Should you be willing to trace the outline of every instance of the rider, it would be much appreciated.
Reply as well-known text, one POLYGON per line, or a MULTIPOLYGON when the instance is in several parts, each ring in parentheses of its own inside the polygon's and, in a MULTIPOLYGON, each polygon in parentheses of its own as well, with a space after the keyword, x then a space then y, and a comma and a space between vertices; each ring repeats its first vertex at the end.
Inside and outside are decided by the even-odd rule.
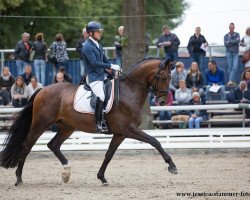
POLYGON ((108 130, 106 125, 104 121, 103 110, 104 99, 105 99, 103 87, 105 76, 105 69, 121 70, 120 66, 112 64, 107 58, 104 53, 102 45, 98 43, 101 38, 103 31, 102 25, 98 22, 94 21, 90 21, 86 27, 86 30, 89 35, 89 37, 84 44, 81 51, 84 61, 86 65, 87 82, 96 96, 97 97, 95 113, 96 127, 98 132, 107 132, 108 130))

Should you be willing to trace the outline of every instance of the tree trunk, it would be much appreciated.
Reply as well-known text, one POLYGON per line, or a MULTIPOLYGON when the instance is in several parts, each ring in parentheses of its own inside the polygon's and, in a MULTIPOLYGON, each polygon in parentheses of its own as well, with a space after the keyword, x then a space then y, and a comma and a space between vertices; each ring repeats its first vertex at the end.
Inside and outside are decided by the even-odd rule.
MULTIPOLYGON (((128 68, 140 60, 145 57, 146 43, 145 35, 146 31, 146 27, 145 6, 145 0, 123 0, 123 14, 124 16, 123 21, 124 29, 124 33, 127 38, 127 42, 122 48, 122 69, 126 72, 128 68)), ((140 128, 145 129, 149 129, 153 127, 151 115, 149 101, 148 97, 144 106, 143 110, 142 123, 140 128)))

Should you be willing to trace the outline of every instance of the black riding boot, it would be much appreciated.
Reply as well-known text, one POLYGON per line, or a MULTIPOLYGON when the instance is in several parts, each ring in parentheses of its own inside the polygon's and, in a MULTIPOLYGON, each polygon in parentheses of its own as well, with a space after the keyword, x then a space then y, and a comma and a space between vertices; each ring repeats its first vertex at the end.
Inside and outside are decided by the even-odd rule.
POLYGON ((102 112, 103 110, 103 106, 104 102, 100 100, 100 99, 98 96, 96 103, 95 115, 96 125, 97 132, 103 133, 107 133, 108 131, 108 127, 107 129, 106 123, 104 119, 104 113, 102 112))

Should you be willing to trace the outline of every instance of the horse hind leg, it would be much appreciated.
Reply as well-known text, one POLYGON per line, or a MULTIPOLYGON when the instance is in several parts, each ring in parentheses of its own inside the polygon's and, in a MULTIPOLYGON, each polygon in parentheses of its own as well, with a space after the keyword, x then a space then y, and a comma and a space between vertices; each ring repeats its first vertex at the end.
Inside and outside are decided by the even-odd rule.
POLYGON ((64 168, 64 171, 62 171, 62 179, 64 183, 67 183, 69 181, 71 173, 71 168, 69 164, 68 165, 68 161, 62 153, 60 149, 61 146, 64 141, 69 138, 72 133, 74 132, 74 128, 63 122, 57 122, 58 127, 58 131, 54 137, 52 139, 47 145, 50 150, 52 151, 62 164, 64 168))

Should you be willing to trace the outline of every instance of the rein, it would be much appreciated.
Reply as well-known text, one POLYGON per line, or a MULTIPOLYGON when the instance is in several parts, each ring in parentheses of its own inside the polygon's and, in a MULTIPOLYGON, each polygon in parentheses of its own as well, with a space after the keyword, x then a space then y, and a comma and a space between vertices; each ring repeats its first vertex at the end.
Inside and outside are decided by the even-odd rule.
MULTIPOLYGON (((120 73, 127 78, 134 82, 141 87, 150 93, 156 95, 157 92, 164 93, 165 93, 166 96, 168 92, 169 91, 159 90, 158 89, 158 81, 160 74, 161 70, 162 72, 162 67, 164 66, 166 61, 164 60, 163 59, 159 65, 159 69, 155 75, 154 76, 154 77, 149 84, 150 86, 152 82, 156 79, 156 81, 155 86, 156 86, 154 90, 153 90, 150 88, 145 87, 142 83, 132 78, 121 71, 118 72, 120 73)), ((164 96, 163 94, 162 96, 164 96)))

